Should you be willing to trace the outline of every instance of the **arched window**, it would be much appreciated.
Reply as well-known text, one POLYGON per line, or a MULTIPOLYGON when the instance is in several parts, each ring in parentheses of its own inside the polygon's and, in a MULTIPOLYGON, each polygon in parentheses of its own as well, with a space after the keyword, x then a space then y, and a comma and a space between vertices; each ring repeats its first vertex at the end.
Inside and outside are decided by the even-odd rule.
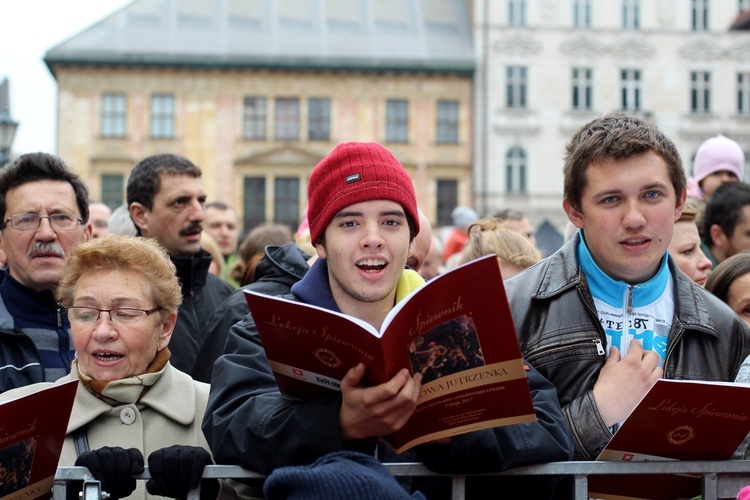
POLYGON ((526 174, 526 154, 522 148, 517 146, 510 149, 506 155, 506 192, 511 193, 527 193, 526 174))

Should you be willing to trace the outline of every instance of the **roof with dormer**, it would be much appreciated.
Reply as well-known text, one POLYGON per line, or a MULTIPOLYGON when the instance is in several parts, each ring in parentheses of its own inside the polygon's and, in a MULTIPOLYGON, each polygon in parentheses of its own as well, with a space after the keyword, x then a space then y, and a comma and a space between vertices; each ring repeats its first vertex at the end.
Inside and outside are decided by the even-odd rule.
POLYGON ((465 0, 135 0, 119 10, 47 51, 43 60, 54 73, 54 64, 66 63, 85 64, 239 67, 306 69, 416 70, 462 72, 474 72, 474 60, 471 23, 465 0))

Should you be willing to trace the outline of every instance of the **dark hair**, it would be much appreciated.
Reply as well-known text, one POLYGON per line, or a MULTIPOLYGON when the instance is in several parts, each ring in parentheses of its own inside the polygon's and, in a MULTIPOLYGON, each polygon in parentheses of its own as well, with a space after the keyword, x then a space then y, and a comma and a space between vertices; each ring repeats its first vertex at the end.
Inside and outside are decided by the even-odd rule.
POLYGON ((721 300, 726 303, 728 299, 729 290, 734 281, 739 278, 750 272, 750 251, 743 251, 729 257, 721 262, 711 271, 705 285, 705 289, 712 293, 721 300))
POLYGON ((254 269, 260 259, 264 254, 266 245, 280 245, 293 241, 293 235, 291 230, 288 226, 283 224, 263 223, 253 228, 245 237, 239 247, 238 254, 239 258, 230 272, 230 276, 236 281, 243 285, 254 281, 254 269))
POLYGON ((162 174, 169 175, 186 175, 196 178, 201 177, 202 171, 189 160, 183 156, 172 154, 156 154, 148 157, 140 161, 132 170, 128 179, 126 192, 128 206, 135 202, 139 203, 149 210, 153 209, 153 201, 160 188, 162 174))
POLYGON ((732 237, 737 224, 741 221, 744 207, 750 205, 750 184, 739 182, 726 182, 721 184, 707 202, 702 216, 701 231, 704 242, 710 246, 714 246, 710 231, 712 225, 718 225, 727 237, 732 237))
POLYGON ((89 193, 84 181, 60 158, 51 154, 40 152, 35 152, 19 156, 0 171, 0 212, 5 220, 7 207, 7 192, 29 182, 49 180, 54 181, 68 182, 73 188, 81 218, 84 223, 88 221, 89 215, 89 193))
POLYGON ((651 123, 638 117, 618 112, 590 121, 578 130, 566 147, 564 161, 564 197, 577 210, 581 210, 581 197, 587 182, 587 170, 590 165, 607 159, 624 160, 650 151, 654 152, 665 161, 670 178, 673 185, 678 203, 687 183, 680 156, 673 142, 669 139, 651 123))

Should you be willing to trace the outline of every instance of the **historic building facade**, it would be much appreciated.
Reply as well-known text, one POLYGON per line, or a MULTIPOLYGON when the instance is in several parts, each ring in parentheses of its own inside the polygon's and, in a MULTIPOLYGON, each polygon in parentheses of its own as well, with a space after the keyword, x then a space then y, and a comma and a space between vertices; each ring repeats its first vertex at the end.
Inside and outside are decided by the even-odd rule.
POLYGON ((178 153, 200 165, 209 200, 223 200, 237 207, 243 219, 245 232, 261 221, 286 223, 295 230, 305 209, 307 178, 314 165, 339 143, 347 141, 378 141, 392 151, 412 175, 420 205, 434 224, 450 224, 450 212, 457 204, 472 205, 473 54, 471 24, 464 0, 295 0, 263 2, 250 0, 136 0, 118 12, 46 52, 45 61, 58 82, 58 154, 85 176, 93 196, 114 207, 124 201, 124 188, 131 168, 141 159, 154 153, 178 153))
POLYGON ((750 32, 730 29, 741 11, 750 7, 748 0, 474 0, 472 4, 476 51, 475 106, 474 204, 481 213, 510 207, 525 211, 535 225, 549 220, 562 232, 567 221, 561 207, 564 146, 577 129, 589 120, 613 111, 631 112, 649 118, 677 143, 688 175, 692 173, 692 157, 702 141, 720 132, 736 141, 750 154, 750 32))

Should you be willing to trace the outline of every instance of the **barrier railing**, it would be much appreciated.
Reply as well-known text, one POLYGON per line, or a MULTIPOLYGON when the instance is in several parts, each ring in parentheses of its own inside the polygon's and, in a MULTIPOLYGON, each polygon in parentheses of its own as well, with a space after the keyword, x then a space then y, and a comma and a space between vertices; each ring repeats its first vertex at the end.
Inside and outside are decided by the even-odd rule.
MULTIPOLYGON (((690 474, 701 476, 703 487, 702 500, 716 500, 735 499, 738 491, 744 486, 750 484, 750 460, 733 460, 729 461, 671 461, 649 462, 608 462, 586 461, 556 462, 516 468, 499 473, 483 474, 481 476, 571 476, 574 480, 575 500, 588 500, 588 477, 592 475, 665 474, 690 474)), ((68 480, 84 481, 83 495, 82 500, 99 500, 103 499, 100 483, 92 479, 86 467, 59 467, 55 476, 53 495, 55 500, 64 500, 66 495, 65 486, 68 480)), ((450 475, 435 473, 420 463, 387 463, 386 466, 395 477, 430 477, 447 476, 451 478, 452 500, 464 500, 466 475, 450 475)), ((236 466, 212 465, 206 467, 203 474, 203 479, 253 479, 262 480, 265 476, 236 466)), ((192 490, 187 500, 199 500, 199 490, 192 490)), ((136 479, 144 480, 150 478, 147 467, 143 474, 137 475, 136 479)))

